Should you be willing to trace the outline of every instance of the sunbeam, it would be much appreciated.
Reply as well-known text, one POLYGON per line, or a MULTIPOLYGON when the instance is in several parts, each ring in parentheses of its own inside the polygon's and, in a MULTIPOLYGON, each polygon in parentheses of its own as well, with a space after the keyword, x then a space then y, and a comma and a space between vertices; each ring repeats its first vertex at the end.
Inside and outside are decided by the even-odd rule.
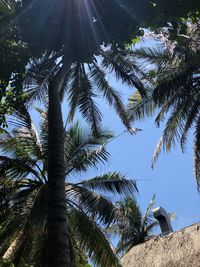
POLYGON ((102 46, 112 45, 123 46, 131 40, 133 34, 138 30, 135 12, 133 13, 134 1, 126 0, 111 0, 107 1, 99 0, 45 0, 41 1, 39 0, 26 1, 26 5, 22 7, 21 11, 15 19, 21 29, 24 40, 28 43, 31 48, 34 55, 43 53, 47 51, 58 51, 63 50, 63 53, 69 53, 74 59, 88 61, 94 54, 98 55, 102 46))

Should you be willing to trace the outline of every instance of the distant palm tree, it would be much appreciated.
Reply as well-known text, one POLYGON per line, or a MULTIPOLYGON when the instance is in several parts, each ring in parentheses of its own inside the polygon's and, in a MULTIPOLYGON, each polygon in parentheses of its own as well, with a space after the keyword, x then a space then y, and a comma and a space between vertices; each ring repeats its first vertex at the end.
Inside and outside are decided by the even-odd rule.
POLYGON ((134 246, 144 242, 151 235, 152 231, 158 224, 157 220, 154 219, 152 215, 152 209, 154 204, 155 194, 149 204, 144 215, 142 215, 140 208, 135 199, 130 197, 126 197, 123 201, 117 202, 117 206, 120 211, 120 220, 113 226, 106 229, 106 232, 113 234, 119 237, 119 241, 117 245, 116 251, 120 254, 124 254, 134 246))
POLYGON ((130 111, 133 120, 142 119, 147 116, 152 116, 158 109, 159 111, 155 121, 158 127, 165 119, 166 123, 162 136, 155 150, 152 162, 152 167, 163 147, 168 153, 176 141, 180 142, 182 150, 185 151, 185 146, 189 132, 193 130, 194 136, 194 171, 198 189, 200 186, 200 66, 200 28, 199 24, 190 24, 187 31, 187 35, 179 34, 176 42, 172 42, 165 37, 165 45, 162 49, 149 47, 144 47, 133 52, 131 56, 137 56, 145 64, 150 64, 155 70, 150 72, 146 81, 148 98, 142 100, 137 92, 132 95, 130 99, 130 111))
MULTIPOLYGON (((48 203, 47 199, 48 187, 47 175, 48 161, 48 125, 46 112, 37 109, 41 116, 41 125, 38 133, 33 123, 25 105, 20 105, 14 115, 14 120, 10 121, 12 125, 11 130, 4 130, 0 137, 0 147, 3 154, 0 157, 0 194, 1 198, 0 217, 0 254, 5 261, 13 261, 16 266, 44 266, 46 258, 47 209, 48 203)), ((78 179, 78 182, 69 182, 75 174, 81 175, 81 173, 106 161, 109 155, 105 148, 105 144, 112 136, 111 132, 101 131, 98 138, 94 138, 90 133, 86 134, 77 123, 65 132, 65 176, 69 178, 65 183, 65 199, 67 207, 64 213, 68 216, 69 224, 70 266, 76 266, 76 260, 87 255, 93 259, 94 263, 103 267, 120 266, 119 261, 112 249, 109 242, 103 234, 101 227, 111 225, 118 217, 118 209, 113 205, 111 201, 100 193, 119 194, 131 194, 135 191, 136 187, 134 182, 126 179, 122 174, 114 172, 106 174, 85 180, 78 179)))

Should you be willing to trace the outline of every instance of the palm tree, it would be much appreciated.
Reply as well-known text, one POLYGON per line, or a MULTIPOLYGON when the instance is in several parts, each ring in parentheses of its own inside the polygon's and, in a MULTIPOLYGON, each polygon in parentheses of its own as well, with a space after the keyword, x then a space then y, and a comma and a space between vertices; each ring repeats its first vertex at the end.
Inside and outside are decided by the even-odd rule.
MULTIPOLYGON (((143 26, 148 16, 147 22, 155 24, 153 19, 157 18, 155 6, 151 2, 144 0, 142 2, 126 0, 120 1, 83 1, 37 0, 24 0, 22 3, 23 12, 18 17, 17 21, 22 31, 21 35, 28 44, 31 50, 32 57, 41 58, 45 53, 50 57, 54 57, 56 53, 58 58, 62 57, 62 61, 58 68, 54 72, 49 81, 49 117, 48 121, 49 125, 48 173, 49 187, 49 203, 48 222, 49 266, 69 266, 67 254, 68 254, 66 218, 64 212, 65 208, 64 197, 64 144, 62 141, 64 136, 61 110, 59 102, 59 94, 64 86, 71 65, 75 62, 86 63, 90 63, 95 55, 100 55, 101 45, 115 49, 121 47, 125 47, 137 33, 141 25, 143 26), (62 258, 62 263, 56 261, 62 258)), ((88 120, 92 119, 92 122, 99 122, 101 117, 94 105, 91 106, 91 101, 95 93, 88 89, 90 85, 86 76, 81 80, 82 88, 87 88, 79 94, 81 102, 76 103, 80 108, 88 120)), ((166 8, 164 4, 164 9, 162 21, 166 22, 166 8)), ((184 5, 183 11, 181 7, 181 16, 189 10, 184 5)), ((98 130, 99 124, 93 124, 94 133, 98 130)), ((180 10, 179 0, 174 7, 180 10)), ((160 4, 158 10, 160 15, 160 4)), ((75 96, 75 92, 71 95, 75 96)))
POLYGON ((158 224, 157 220, 154 219, 151 212, 154 204, 155 194, 149 204, 143 216, 136 199, 127 196, 124 200, 117 202, 117 206, 120 211, 120 220, 113 226, 106 229, 107 233, 113 234, 119 237, 119 239, 116 250, 118 253, 122 255, 126 253, 134 246, 144 242, 151 235, 152 231, 158 224))
MULTIPOLYGON (((14 119, 10 122, 13 126, 11 131, 5 130, 1 136, 0 144, 1 150, 4 154, 0 156, 1 194, 1 209, 0 240, 1 244, 0 255, 7 261, 13 261, 16 266, 31 266, 31 264, 44 267, 46 258, 47 232, 47 213, 48 201, 47 197, 49 182, 47 181, 48 157, 48 129, 47 114, 38 109, 41 115, 42 120, 39 132, 37 131, 25 106, 21 104, 15 112, 14 119)), ((118 209, 114 206, 109 198, 102 195, 102 193, 131 195, 136 188, 134 181, 127 180, 121 173, 108 173, 85 180, 78 179, 78 182, 69 182, 75 175, 79 175, 84 172, 89 168, 96 167, 98 163, 104 163, 108 158, 109 154, 105 149, 105 145, 108 139, 112 138, 112 133, 104 131, 100 133, 98 139, 89 134, 85 134, 78 124, 76 124, 65 131, 65 177, 68 178, 65 182, 65 196, 64 200, 66 203, 65 216, 68 216, 69 249, 70 266, 75 266, 75 260, 85 254, 92 258, 95 264, 102 266, 119 266, 119 260, 113 252, 109 242, 103 234, 101 227, 111 225, 118 217, 118 209)))
MULTIPOLYGON (((34 76, 34 71, 30 70, 31 78, 35 84, 40 85, 35 88, 30 88, 34 96, 41 96, 47 88, 48 92, 48 127, 49 131, 48 138, 48 180, 49 184, 48 188, 49 192, 48 211, 48 240, 49 266, 68 266, 67 261, 68 247, 66 239, 68 235, 66 231, 67 219, 64 212, 65 203, 63 201, 65 195, 64 184, 65 179, 64 170, 64 134, 60 99, 63 95, 64 91, 67 91, 70 109, 68 116, 69 120, 73 119, 76 110, 78 107, 85 119, 91 126, 93 134, 97 137, 99 134, 102 115, 95 102, 94 98, 98 96, 97 91, 107 100, 109 104, 113 105, 121 119, 130 132, 134 132, 130 124, 130 120, 122 101, 118 92, 111 87, 106 77, 106 71, 112 72, 116 73, 116 77, 132 86, 137 86, 138 90, 144 94, 143 87, 134 72, 135 68, 128 60, 126 61, 120 56, 118 52, 108 51, 101 50, 102 61, 94 55, 92 61, 86 64, 79 61, 75 61, 69 57, 56 60, 58 56, 57 54, 49 56, 39 64, 39 82, 38 75, 34 76), (57 259, 62 259, 62 262, 58 263, 57 259), (66 252, 60 255, 61 251, 66 252)), ((38 66, 35 73, 38 74, 38 66)))
MULTIPOLYGON (((134 93, 130 99, 130 110, 133 120, 142 119, 147 116, 151 116, 158 110, 158 114, 155 120, 158 127, 165 119, 166 122, 164 130, 155 150, 152 161, 152 165, 153 167, 162 149, 169 152, 177 140, 179 142, 184 153, 188 134, 192 130, 194 133, 194 171, 198 189, 200 186, 200 115, 199 111, 200 107, 199 96, 200 75, 199 60, 200 51, 199 46, 200 43, 199 36, 200 31, 199 24, 191 24, 188 28, 187 35, 179 34, 176 42, 169 41, 165 35, 165 45, 163 49, 147 48, 144 47, 138 50, 133 52, 134 55, 138 54, 138 58, 143 59, 143 63, 152 64, 155 68, 154 74, 151 70, 151 81, 154 85, 147 89, 148 97, 143 101, 137 93, 134 93)), ((147 85, 151 85, 148 79, 147 85)))

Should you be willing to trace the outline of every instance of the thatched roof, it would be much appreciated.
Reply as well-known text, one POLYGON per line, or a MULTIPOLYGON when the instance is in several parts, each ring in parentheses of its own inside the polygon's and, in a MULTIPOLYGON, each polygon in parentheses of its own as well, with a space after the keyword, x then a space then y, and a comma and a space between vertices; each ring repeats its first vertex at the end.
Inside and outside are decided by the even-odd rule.
POLYGON ((199 223, 170 234, 166 236, 153 238, 146 242, 142 244, 136 246, 131 249, 127 254, 123 256, 122 261, 122 266, 125 267, 200 267, 200 223, 199 223))

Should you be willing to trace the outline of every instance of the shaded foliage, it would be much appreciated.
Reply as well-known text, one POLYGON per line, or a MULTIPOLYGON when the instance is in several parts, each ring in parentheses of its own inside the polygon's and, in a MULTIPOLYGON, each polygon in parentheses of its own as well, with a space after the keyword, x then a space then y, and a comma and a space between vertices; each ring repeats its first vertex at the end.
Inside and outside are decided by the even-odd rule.
POLYGON ((15 18, 19 11, 20 7, 18 2, 14 1, 1 1, 0 4, 0 63, 1 67, 0 74, 0 124, 6 127, 6 120, 5 115, 11 113, 17 104, 18 105, 23 98, 22 84, 24 77, 25 71, 25 67, 28 61, 29 57, 29 53, 27 48, 21 41, 19 34, 18 28, 13 23, 15 18))
MULTIPOLYGON (((6 260, 12 260, 16 266, 29 266, 32 264, 36 266, 44 266, 46 254, 46 223, 47 201, 47 156, 48 151, 46 145, 48 134, 46 112, 38 109, 41 115, 41 127, 39 133, 35 128, 28 112, 24 105, 18 108, 14 115, 14 121, 15 127, 10 131, 5 131, 1 134, 0 143, 1 150, 4 155, 0 157, 1 183, 0 190, 1 194, 0 225, 0 240, 1 244, 0 254, 6 260)), ((76 265, 75 258, 77 261, 77 265, 81 263, 81 258, 85 255, 91 257, 94 263, 103 266, 119 266, 119 260, 113 252, 109 242, 103 234, 102 229, 103 225, 108 226, 118 220, 118 208, 115 207, 112 202, 105 194, 109 194, 129 195, 134 193, 136 189, 136 184, 119 173, 113 172, 85 180, 80 180, 76 183, 69 180, 73 179, 74 174, 79 175, 90 168, 96 167, 98 163, 103 163, 107 161, 109 155, 105 148, 106 141, 113 136, 111 133, 105 131, 97 138, 83 131, 77 123, 65 132, 65 169, 68 180, 65 184, 67 206, 66 211, 69 221, 68 226, 69 230, 71 266, 76 265)))
POLYGON ((117 246, 117 250, 116 248, 117 253, 122 254, 122 255, 126 253, 134 246, 144 242, 151 235, 152 231, 158 224, 157 220, 153 219, 152 210, 154 204, 155 194, 149 204, 143 216, 136 199, 130 197, 126 197, 123 201, 117 202, 117 206, 119 209, 120 217, 119 215, 120 220, 115 224, 111 227, 106 229, 106 232, 112 234, 119 237, 119 240, 117 246))
POLYGON ((99 54, 100 50, 100 45, 107 45, 108 44, 113 46, 124 47, 124 44, 131 42, 131 38, 136 36, 139 32, 140 27, 151 27, 149 26, 159 27, 168 26, 168 22, 172 22, 176 31, 176 21, 180 21, 180 18, 187 17, 189 13, 196 17, 200 8, 199 2, 195 0, 189 2, 188 0, 180 1, 176 0, 166 1, 124 0, 114 1, 115 0, 105 1, 100 0, 80 1, 52 1, 46 0, 42 2, 38 0, 34 1, 27 0, 23 6, 23 11, 18 21, 22 27, 23 34, 32 49, 34 55, 41 55, 44 51, 53 52, 63 50, 63 52, 73 57, 73 59, 83 62, 89 62, 92 58, 94 54, 99 54))

